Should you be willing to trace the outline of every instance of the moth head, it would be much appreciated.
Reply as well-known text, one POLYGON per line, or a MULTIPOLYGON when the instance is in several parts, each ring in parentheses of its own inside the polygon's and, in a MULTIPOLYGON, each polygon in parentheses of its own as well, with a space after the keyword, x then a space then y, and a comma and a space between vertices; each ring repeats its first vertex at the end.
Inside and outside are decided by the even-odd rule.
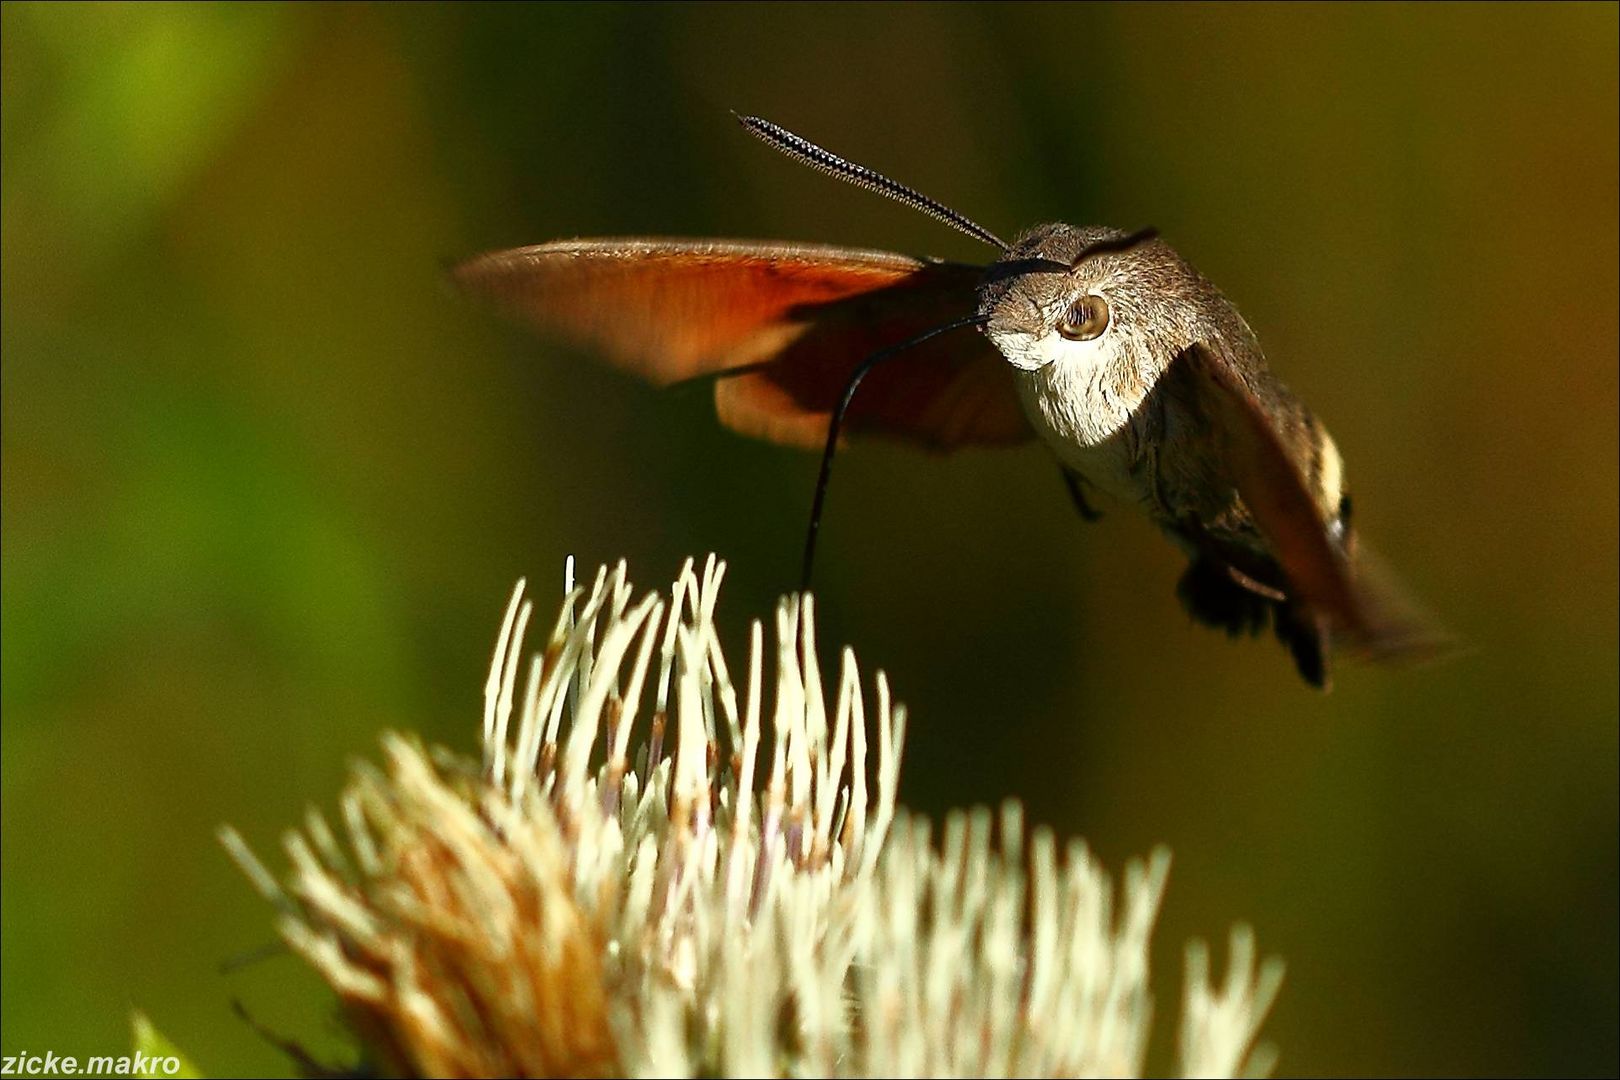
POLYGON ((990 267, 978 292, 978 314, 985 320, 984 331, 1010 363, 1023 370, 1034 371, 1059 362, 1098 366, 1116 362, 1174 330, 1175 314, 1167 300, 1190 268, 1150 229, 1130 234, 1115 229, 1051 224, 1037 227, 1013 242, 1004 257, 990 267))

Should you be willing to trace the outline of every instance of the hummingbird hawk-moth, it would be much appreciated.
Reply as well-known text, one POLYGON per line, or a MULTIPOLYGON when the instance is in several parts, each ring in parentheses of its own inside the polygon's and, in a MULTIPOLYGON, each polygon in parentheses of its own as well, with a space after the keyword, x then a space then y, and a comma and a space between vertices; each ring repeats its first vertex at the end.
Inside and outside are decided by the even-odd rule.
POLYGON ((742 434, 823 452, 802 565, 807 586, 833 457, 844 432, 890 437, 938 451, 1040 440, 1053 452, 1079 512, 1093 520, 1093 492, 1141 509, 1190 559, 1176 593, 1195 620, 1235 635, 1256 634, 1269 625, 1307 683, 1328 686, 1330 642, 1383 659, 1428 650, 1435 638, 1388 589, 1379 588, 1356 539, 1341 455, 1320 420, 1270 372, 1255 334, 1229 301, 1155 233, 1044 223, 1008 243, 946 206, 760 118, 738 117, 747 130, 799 162, 910 205, 1000 251, 988 267, 818 244, 648 238, 568 240, 482 255, 454 269, 456 281, 534 327, 596 350, 611 363, 659 385, 711 377, 720 422, 742 434))

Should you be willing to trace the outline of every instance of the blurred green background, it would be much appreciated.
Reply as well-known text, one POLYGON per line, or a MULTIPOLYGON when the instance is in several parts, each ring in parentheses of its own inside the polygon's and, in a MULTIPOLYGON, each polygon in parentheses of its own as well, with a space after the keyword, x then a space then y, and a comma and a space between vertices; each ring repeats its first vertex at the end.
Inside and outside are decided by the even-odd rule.
MULTIPOLYGON (((1331 697, 1307 692, 1272 643, 1234 643, 1190 625, 1171 595, 1180 556, 1129 514, 1084 527, 1041 449, 941 457, 863 446, 842 460, 822 539, 823 638, 887 669, 913 714, 905 798, 926 811, 1019 795, 1036 818, 1088 839, 1112 867, 1162 841, 1176 853, 1156 961, 1161 1020, 1178 1011, 1182 941, 1248 919, 1290 972, 1268 1030, 1286 1073, 1612 1075, 1617 1067, 1617 6, 645 7, 4 6, 3 10, 3 1051, 115 1053, 135 1004, 211 1072, 289 1072, 288 1063, 230 1014, 230 997, 331 1060, 345 1053, 326 995, 285 957, 222 977, 218 963, 270 940, 269 915, 211 838, 228 819, 266 852, 308 804, 331 805, 348 764, 392 726, 471 750, 486 659, 511 582, 528 574, 545 596, 571 551, 589 565, 626 556, 640 585, 664 585, 685 554, 718 550, 733 562, 722 613, 732 643, 793 579, 815 462, 720 431, 705 392, 656 392, 499 324, 444 287, 446 259, 567 235, 662 233, 833 241, 976 260, 986 252, 920 216, 787 163, 738 131, 726 109, 756 111, 941 198, 1005 235, 1040 220, 1155 226, 1242 306, 1282 376, 1326 418, 1347 455, 1363 531, 1472 650, 1434 669, 1344 669, 1331 697)), ((1175 1032, 1162 1022, 1151 1060, 1167 1068, 1175 1032)))

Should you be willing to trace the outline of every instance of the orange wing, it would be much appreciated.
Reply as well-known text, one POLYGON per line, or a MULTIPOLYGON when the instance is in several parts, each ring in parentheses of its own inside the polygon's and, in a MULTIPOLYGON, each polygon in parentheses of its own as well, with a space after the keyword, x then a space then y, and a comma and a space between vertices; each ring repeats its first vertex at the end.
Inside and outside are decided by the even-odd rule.
POLYGON ((1215 351, 1196 343, 1180 356, 1196 379, 1209 416, 1227 436, 1237 490, 1262 531, 1296 596, 1366 654, 1381 659, 1432 657, 1453 647, 1448 638, 1401 596, 1372 554, 1357 549, 1354 559, 1329 536, 1316 503, 1274 428, 1238 374, 1215 351))
MULTIPOLYGON (((722 422, 742 434, 816 450, 824 443, 831 411, 853 367, 870 353, 970 313, 982 268, 833 246, 708 240, 609 239, 563 241, 476 257, 452 271, 458 284, 541 331, 595 350, 615 365, 658 385, 715 375, 716 408, 722 422)), ((940 337, 875 368, 862 384, 846 417, 847 431, 892 436, 936 449, 1021 442, 1032 435, 1016 395, 1011 368, 981 332, 967 328, 940 337)))

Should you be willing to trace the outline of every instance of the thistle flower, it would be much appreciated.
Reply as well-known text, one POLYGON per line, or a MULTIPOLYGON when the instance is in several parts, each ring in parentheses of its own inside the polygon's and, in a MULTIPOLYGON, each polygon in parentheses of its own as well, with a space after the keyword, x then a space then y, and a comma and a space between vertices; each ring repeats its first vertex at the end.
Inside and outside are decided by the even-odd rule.
MULTIPOLYGON (((316 811, 284 840, 291 867, 283 885, 228 827, 221 839, 255 886, 280 909, 280 935, 332 985, 377 1067, 416 1076, 712 1075, 733 1076, 1076 1076, 1141 1074, 1149 1028, 1148 947, 1169 863, 1165 851, 1127 867, 1121 898, 1081 842, 1060 846, 1050 829, 1025 830, 1017 804, 948 816, 936 847, 927 820, 896 808, 905 715, 879 672, 869 700, 847 648, 830 694, 819 667, 811 598, 783 600, 775 613, 775 682, 767 693, 765 628, 753 623, 746 678, 734 684, 712 620, 725 565, 710 559, 699 578, 689 560, 666 602, 652 594, 635 603, 622 565, 569 592, 542 648, 525 652, 534 610, 520 582, 506 611, 484 695, 483 760, 477 765, 394 734, 384 738, 385 769, 359 765, 341 801, 343 839, 316 811)), ((1257 963, 1250 934, 1236 930, 1224 985, 1213 987, 1203 946, 1190 947, 1178 1066, 1187 1077, 1265 1073, 1272 1059, 1252 1045, 1282 976, 1278 962, 1257 963)))

